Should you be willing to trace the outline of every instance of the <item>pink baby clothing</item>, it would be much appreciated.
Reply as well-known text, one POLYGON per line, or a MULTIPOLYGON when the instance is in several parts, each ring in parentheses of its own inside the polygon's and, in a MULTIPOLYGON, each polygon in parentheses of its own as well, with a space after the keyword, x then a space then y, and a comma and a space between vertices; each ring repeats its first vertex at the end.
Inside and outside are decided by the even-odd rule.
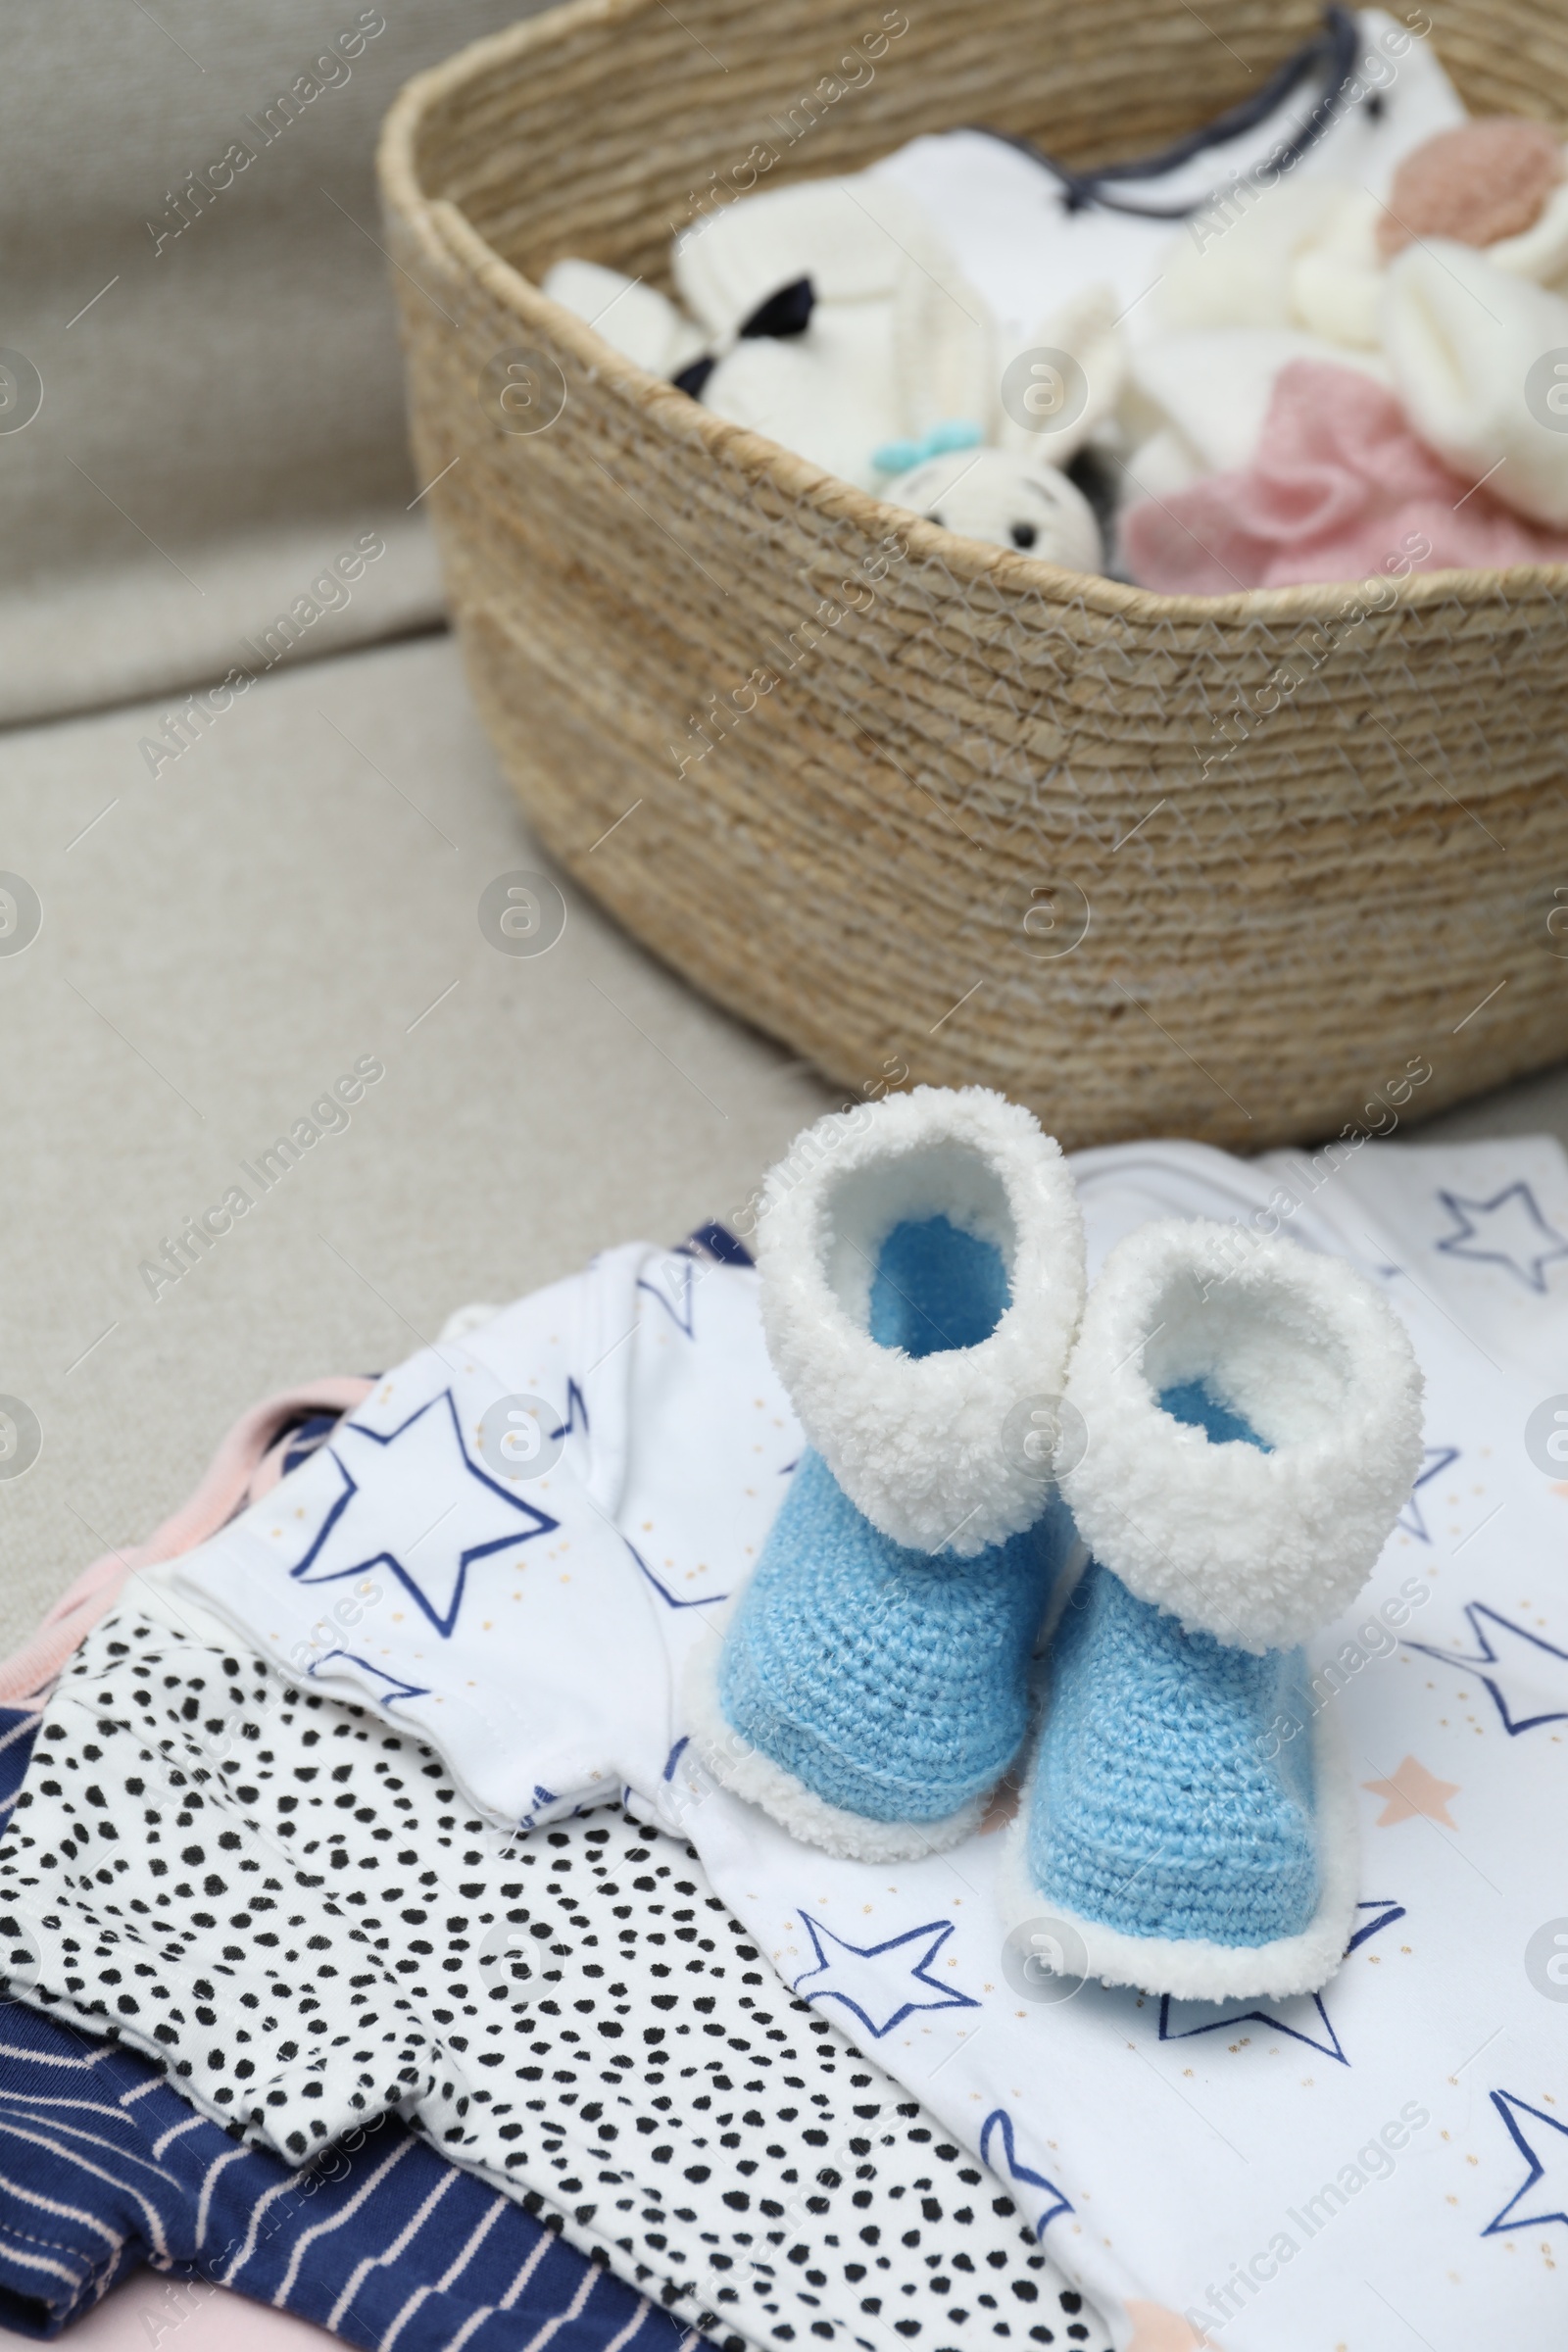
MULTIPOLYGON (((145 2268, 124 2280, 100 2303, 73 2322, 70 2332, 71 2352, 149 2352, 166 2341, 177 2352, 325 2352, 340 2339, 289 2312, 259 2304, 206 2279, 173 2278, 145 2268)), ((7 2330, 0 2327, 0 2339, 18 2341, 7 2330)))
POLYGON ((1208 476, 1161 500, 1147 499, 1130 508, 1121 526, 1127 570, 1139 585, 1164 593, 1228 594, 1247 589, 1450 568, 1491 568, 1568 562, 1568 534, 1534 525, 1501 504, 1487 487, 1460 480, 1412 434, 1394 395, 1361 371, 1314 360, 1297 360, 1281 368, 1255 457, 1247 468, 1208 476))
POLYGON ((143 1544, 108 1552, 88 1566, 50 1608, 35 1634, 0 1665, 0 1706, 41 1706, 44 1693, 89 1631, 113 1607, 129 1573, 187 1551, 218 1531, 235 1512, 270 1490, 282 1474, 302 1426, 318 1420, 323 1429, 363 1400, 374 1383, 359 1376, 334 1376, 270 1396, 245 1414, 227 1434, 194 1495, 143 1544))

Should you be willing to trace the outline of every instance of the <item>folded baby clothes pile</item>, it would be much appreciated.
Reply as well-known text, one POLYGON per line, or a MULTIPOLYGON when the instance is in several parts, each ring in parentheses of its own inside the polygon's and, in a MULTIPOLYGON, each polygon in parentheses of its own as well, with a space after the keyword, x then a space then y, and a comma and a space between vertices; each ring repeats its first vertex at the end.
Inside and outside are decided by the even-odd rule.
POLYGON ((1256 457, 1246 470, 1213 474, 1168 496, 1136 504, 1124 518, 1123 537, 1131 569, 1140 582, 1171 591, 1225 595, 1242 586, 1273 587, 1308 581, 1375 580, 1383 588, 1417 569, 1473 568, 1568 562, 1568 532, 1529 522, 1481 483, 1466 494, 1461 481, 1410 431, 1395 396, 1365 375, 1313 360, 1296 360, 1277 378, 1256 457))
MULTIPOLYGON (((1040 2321, 1064 2290, 1004 2195, 898 2088, 782 1988, 693 1870, 685 1842, 611 1808, 511 1844, 466 1812, 433 1751, 356 1709, 290 1689, 264 1661, 223 1649, 223 1630, 149 1595, 93 1635, 44 1718, 39 1775, 23 1791, 13 1851, 51 2015, 101 2027, 171 2065, 186 2100, 261 2143, 209 2227, 276 2198, 279 2175, 331 2147, 305 2181, 381 2170, 416 2151, 423 2203, 461 2181, 446 2157, 562 2216, 573 2241, 688 2318, 718 2312, 724 2341, 784 2342, 807 2330, 875 2348, 885 2328, 939 2345, 971 2342, 1026 2300, 1040 2321), (226 1740, 239 1761, 205 1761, 226 1740)), ((247 2223, 236 2253, 220 2238, 216 2276, 265 2295, 289 2249, 252 2246, 247 2223)), ((347 2283, 317 2275, 313 2313, 349 2333, 347 2283)), ((410 2299, 408 2264, 358 2312, 358 2328, 410 2299)), ((494 2224, 497 2191, 464 2176, 451 2221, 472 2204, 494 2224)), ((579 2264, 579 2311, 598 2273, 579 2264)), ((309 2227, 328 2218, 296 2199, 309 2227)), ((617 2329, 635 2309, 623 2289, 617 2329)))
MULTIPOLYGON (((282 1674, 156 1569, 132 1579, 49 1699, 12 1840, 45 1904, 36 1917, 0 1913, 12 1986, 45 2013, 10 2009, 28 2116, 59 2106, 62 2067, 89 2072, 109 2130, 96 2171, 69 2118, 50 2111, 51 2195, 75 2190, 76 2236, 59 2234, 35 2316, 50 2333, 141 2259, 278 2304, 363 2342, 565 2342, 580 2352, 653 2340, 673 2327, 607 2270, 731 2345, 845 2337, 872 2352, 896 2338, 954 2351, 992 2335, 1096 2346, 1105 2341, 1001 2184, 824 2017, 780 1988, 680 1838, 609 1802, 532 1835, 467 1814, 433 1749, 309 1687, 376 1652, 355 1633, 380 1611, 374 1576, 355 1574, 321 1608, 282 1674), (156 2198, 140 2193, 141 2168, 160 2161, 156 2198)), ((203 1493, 261 1490, 261 1507, 295 1517, 294 1481, 321 1446, 310 1391, 248 1414, 203 1493), (265 1467, 281 1447, 291 1465, 280 1486, 265 1467)), ((715 1229, 669 1264, 695 1281, 716 1246, 738 1262, 746 1252, 715 1229)), ((0 2236, 0 2264, 30 2277, 25 2247, 0 2236)), ((36 1719, 18 1714, 9 1758, 20 1767, 36 1719)), ((541 1784, 529 1813, 563 1811, 541 1784)), ((530 1566, 524 1549, 503 1568, 509 1584, 530 1566)))
POLYGON ((1557 137, 1541 124, 1493 121, 1464 123, 1412 151, 1385 198, 1304 184, 1272 192, 1201 250, 1185 244, 1160 287, 1161 314, 1175 331, 1138 354, 1131 374, 1157 426, 1128 462, 1128 476, 1151 495, 1124 517, 1122 544, 1131 576, 1157 589, 1209 593, 1303 580, 1564 561, 1563 527, 1568 521, 1568 446, 1561 382, 1568 370, 1568 186, 1557 137), (1519 161, 1535 163, 1510 212, 1500 205, 1519 161), (1242 401, 1210 395, 1229 375, 1242 401), (1535 207, 1526 228, 1494 234, 1535 207))
POLYGON ((1014 140, 974 128, 921 137, 858 175, 767 186, 772 151, 757 149, 740 187, 720 184, 672 249, 676 302, 593 264, 559 262, 543 287, 648 369, 671 377, 720 416, 772 438, 829 471, 948 528, 1075 569, 1103 569, 1161 590, 1210 593, 1312 579, 1561 560, 1556 534, 1567 520, 1568 190, 1560 135, 1544 122, 1467 118, 1435 51, 1430 19, 1329 9, 1323 32, 1242 107, 1163 156, 1079 174, 1014 140), (1269 521, 1299 466, 1303 383, 1329 427, 1309 456, 1318 509, 1295 533, 1269 521), (1439 527, 1390 528, 1399 503, 1379 480, 1396 435, 1400 469, 1439 527))
MULTIPOLYGON (((1314 1159, 1141 1145, 1058 1159, 1024 1115, 986 1098, 909 1096, 808 1136, 747 1211, 771 1271, 633 1247, 395 1369, 294 1474, 193 1552, 139 1576, 52 1696, 0 1875, 0 1927, 25 1941, 28 2004, 173 2062, 186 2099, 295 2164, 384 2112, 487 2180, 540 2196, 628 2282, 753 2341, 1002 2336, 1081 2343, 1098 2304, 1118 2345, 1211 2335, 1283 2352, 1386 2335, 1386 2304, 1431 2340, 1547 2340, 1564 2098, 1538 1824, 1563 1802, 1562 1396, 1568 1166, 1547 1143, 1402 1148, 1354 1133, 1314 1159)), ((1419 1065, 1367 1106, 1386 1134, 1423 1078, 1419 1065)))
MULTIPOLYGON (((158 2061, 11 1998, 0 2003, 0 2331, 52 2340, 145 2263, 166 2277, 164 2294, 141 2302, 125 2339, 157 2343, 203 2311, 203 2292, 233 2289, 269 2309, 308 2320, 372 2352, 395 2342, 409 2352, 444 2352, 459 2342, 481 2352, 509 2352, 541 2336, 575 2352, 674 2352, 683 2329, 607 2272, 592 2265, 522 2205, 459 2169, 385 2111, 337 2143, 327 2161, 303 2172, 192 2108, 158 2061)), ((0 1710, 0 1830, 9 1824, 32 1752, 39 1721, 26 1711, 0 1710)), ((14 1989, 31 1984, 31 1951, 14 1921, 5 1957, 14 1989)), ((133 2016, 133 1994, 118 1989, 104 2016, 133 2016)))

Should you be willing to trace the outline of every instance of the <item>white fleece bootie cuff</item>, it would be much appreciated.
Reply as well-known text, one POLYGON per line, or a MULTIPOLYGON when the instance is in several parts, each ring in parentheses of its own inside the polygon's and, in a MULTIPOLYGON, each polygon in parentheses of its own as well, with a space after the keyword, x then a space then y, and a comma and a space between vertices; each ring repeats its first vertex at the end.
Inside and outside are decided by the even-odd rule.
POLYGON ((1060 1484, 1091 1551, 1139 1597, 1174 1614, 1186 1629, 1254 1652, 1300 1643, 1353 1601, 1394 1525, 1421 1459, 1421 1377, 1404 1325, 1373 1287, 1346 1263, 1218 1223, 1165 1220, 1141 1228, 1112 1250, 1089 1298, 1065 1392, 1087 1427, 1087 1452, 1060 1484), (1253 1429, 1269 1451, 1242 1443, 1217 1444, 1160 1408, 1160 1393, 1196 1381, 1253 1429))
POLYGON ((1084 1235, 1074 1188, 1058 1146, 1025 1109, 987 1090, 921 1088, 823 1119, 803 1134, 767 1180, 759 1230, 762 1318, 769 1351, 807 1434, 851 1500, 879 1531, 912 1549, 970 1557, 1031 1525, 1042 1510, 1040 1469, 1023 1448, 1015 1408, 1061 1392, 1084 1295, 1084 1235), (1010 1299, 991 1335, 979 1345, 913 1358, 868 1336, 870 1292, 882 1245, 897 1224, 940 1217, 1001 1251, 1010 1299))

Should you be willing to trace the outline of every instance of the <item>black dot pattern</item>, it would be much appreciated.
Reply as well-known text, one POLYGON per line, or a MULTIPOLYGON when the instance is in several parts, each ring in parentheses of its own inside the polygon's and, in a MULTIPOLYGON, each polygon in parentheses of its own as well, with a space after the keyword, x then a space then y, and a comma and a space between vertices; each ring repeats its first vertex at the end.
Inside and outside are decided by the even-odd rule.
POLYGON ((98 1629, 50 1702, 0 1862, 0 1936, 32 1944, 41 1967, 28 1998, 143 2049, 201 2109, 301 2164, 370 2114, 393 2109, 449 2155, 499 2182, 635 2286, 728 2346, 839 2342, 871 2351, 968 2352, 981 2345, 1106 2345, 1106 2335, 1033 2238, 1001 2182, 822 2016, 791 1996, 712 1891, 686 1841, 610 1806, 508 1842, 474 1816, 432 1750, 364 1710, 292 1686, 264 1661, 128 1615, 98 1629))

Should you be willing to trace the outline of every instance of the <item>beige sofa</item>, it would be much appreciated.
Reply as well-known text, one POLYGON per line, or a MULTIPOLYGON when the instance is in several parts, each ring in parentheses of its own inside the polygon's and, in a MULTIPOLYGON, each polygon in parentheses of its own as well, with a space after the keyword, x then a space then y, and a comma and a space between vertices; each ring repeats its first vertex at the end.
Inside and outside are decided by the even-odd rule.
MULTIPOLYGON (((497 955, 479 933, 477 901, 496 874, 540 863, 474 720, 443 620, 438 573, 405 449, 401 371, 369 167, 378 118, 408 74, 517 13, 513 0, 283 0, 243 12, 204 0, 9 9, 0 149, 9 303, 0 340, 38 373, 43 406, 1 437, 0 866, 30 884, 43 909, 38 936, 0 958, 8 1185, 0 1237, 0 1388, 37 1414, 43 1451, 24 1478, 0 1480, 0 1640, 8 1648, 94 1553, 143 1537, 187 1493, 228 1423, 265 1393, 315 1374, 378 1368, 411 1350, 463 1299, 513 1296, 635 1234, 668 1239, 740 1203, 797 1127, 835 1099, 813 1075, 700 999, 623 939, 574 885, 561 944, 536 960, 497 955), (177 1279, 155 1277, 164 1248, 302 1121, 327 1130, 177 1279), (362 1056, 385 1065, 342 1126, 310 1108, 362 1056), (236 667, 256 675, 244 693, 207 694, 236 667)), ((1448 1118, 1449 1132, 1549 1126, 1568 1138, 1568 1081, 1558 1077, 1448 1118)))

